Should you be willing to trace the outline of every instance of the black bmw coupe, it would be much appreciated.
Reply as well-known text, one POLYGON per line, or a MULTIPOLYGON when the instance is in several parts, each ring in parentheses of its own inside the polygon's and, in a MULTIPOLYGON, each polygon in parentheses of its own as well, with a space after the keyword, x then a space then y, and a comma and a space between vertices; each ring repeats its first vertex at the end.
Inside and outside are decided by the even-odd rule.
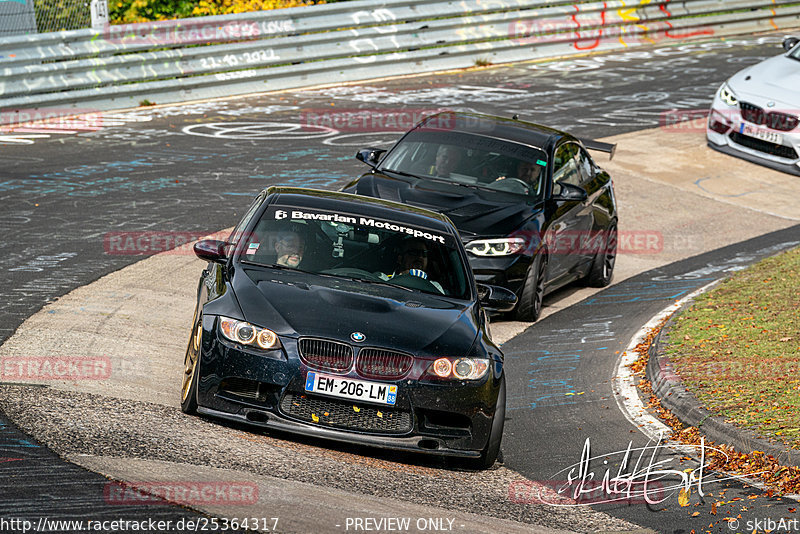
POLYGON ((368 445, 458 457, 478 467, 492 466, 499 452, 505 409, 503 354, 490 338, 486 310, 507 311, 514 307, 516 296, 506 289, 474 283, 465 251, 454 225, 444 216, 427 210, 341 193, 292 188, 269 188, 259 194, 227 241, 203 240, 194 245, 195 254, 209 262, 199 283, 191 338, 187 349, 182 390, 182 410, 279 430, 368 445))
POLYGON ((468 253, 470 264, 477 281, 503 286, 515 292, 519 298, 515 313, 519 320, 533 321, 539 318, 544 294, 577 280, 600 287, 610 284, 616 257, 618 216, 611 178, 589 155, 587 148, 613 153, 614 145, 579 139, 565 132, 518 120, 478 114, 444 112, 426 118, 409 131, 389 150, 369 148, 359 151, 356 157, 371 166, 371 170, 346 186, 343 191, 422 207, 444 213, 455 223, 468 253))

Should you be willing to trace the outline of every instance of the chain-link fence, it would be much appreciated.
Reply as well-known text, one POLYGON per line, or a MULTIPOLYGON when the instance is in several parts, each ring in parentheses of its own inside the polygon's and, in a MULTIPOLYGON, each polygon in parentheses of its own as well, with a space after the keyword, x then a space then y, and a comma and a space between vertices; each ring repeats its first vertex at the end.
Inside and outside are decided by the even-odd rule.
POLYGON ((0 0, 0 37, 5 37, 37 33, 44 33, 65 30, 73 30, 91 27, 91 21, 90 0, 0 0))
POLYGON ((37 31, 41 33, 56 31, 81 29, 91 27, 90 0, 33 0, 35 8, 37 31))
MULTIPOLYGON (((104 0, 98 8, 103 10, 108 21, 109 7, 111 18, 117 22, 135 22, 207 15, 212 15, 274 9, 318 3, 332 3, 343 0, 222 0, 207 2, 168 0, 146 0, 132 1, 104 0)), ((92 27, 91 0, 0 0, 0 38, 9 36, 82 29, 92 27)))

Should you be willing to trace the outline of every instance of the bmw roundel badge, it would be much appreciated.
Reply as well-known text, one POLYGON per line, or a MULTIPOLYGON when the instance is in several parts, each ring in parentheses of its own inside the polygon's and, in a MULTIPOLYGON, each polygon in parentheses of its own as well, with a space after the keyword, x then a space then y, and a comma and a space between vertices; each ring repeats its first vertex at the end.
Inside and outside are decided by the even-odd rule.
POLYGON ((363 333, 359 332, 352 332, 350 338, 355 342, 360 342, 365 341, 366 337, 363 333))

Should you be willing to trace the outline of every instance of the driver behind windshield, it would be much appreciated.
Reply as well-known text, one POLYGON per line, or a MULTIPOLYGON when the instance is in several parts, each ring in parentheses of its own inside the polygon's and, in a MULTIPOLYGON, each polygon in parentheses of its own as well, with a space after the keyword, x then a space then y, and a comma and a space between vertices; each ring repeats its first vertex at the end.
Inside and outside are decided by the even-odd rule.
POLYGON ((396 263, 394 272, 388 276, 379 272, 379 276, 385 280, 389 280, 396 276, 405 275, 417 276, 427 280, 441 293, 444 294, 442 286, 437 282, 432 280, 428 280, 428 262, 429 250, 427 245, 424 240, 413 238, 409 238, 402 241, 397 250, 396 263))
POLYGON ((503 175, 498 177, 495 181, 500 181, 509 178, 516 178, 522 181, 529 187, 528 194, 536 194, 539 190, 539 181, 542 169, 542 167, 526 160, 518 160, 516 168, 516 175, 508 176, 503 175))

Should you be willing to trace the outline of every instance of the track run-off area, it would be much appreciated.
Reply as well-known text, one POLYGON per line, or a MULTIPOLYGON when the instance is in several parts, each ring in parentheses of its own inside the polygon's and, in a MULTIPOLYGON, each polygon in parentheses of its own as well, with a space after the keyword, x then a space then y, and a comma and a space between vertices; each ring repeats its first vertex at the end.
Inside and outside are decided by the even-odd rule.
POLYGON ((567 471, 580 464, 588 441, 597 479, 620 462, 628 446, 648 449, 664 467, 680 472, 697 468, 696 460, 652 441, 622 410, 613 390, 618 361, 639 329, 663 309, 710 282, 800 242, 800 180, 712 151, 705 146, 704 119, 673 125, 675 115, 705 112, 717 87, 732 73, 780 52, 781 34, 649 48, 626 52, 208 102, 105 113, 90 121, 0 132, 1 269, 0 359, 87 358, 104 369, 91 380, 0 382, 0 516, 36 520, 42 517, 73 519, 246 517, 278 520, 260 525, 262 531, 312 532, 399 531, 380 519, 411 518, 407 531, 506 532, 735 532, 744 530, 748 520, 783 517, 795 501, 764 496, 759 489, 707 472, 703 501, 695 490, 689 507, 679 506, 677 488, 659 487, 651 504, 643 498, 586 506, 538 498, 567 483, 567 471), (458 471, 440 460, 259 431, 181 414, 179 390, 198 277, 205 265, 185 247, 153 255, 170 245, 165 238, 188 240, 233 226, 258 190, 274 183, 337 190, 366 168, 353 157, 357 148, 389 145, 420 116, 437 109, 465 110, 520 118, 618 144, 614 160, 594 153, 597 163, 611 172, 619 205, 621 245, 613 285, 602 290, 571 286, 546 298, 543 318, 533 325, 509 321, 493 323, 493 333, 506 355, 508 407, 502 462, 485 472, 458 471), (114 499, 112 480, 156 484, 219 483, 249 491, 188 503, 188 508, 114 499), (368 123, 341 123, 342 116, 357 109, 372 117, 368 123), (722 519, 739 515, 740 530, 722 519), (711 515, 711 502, 728 501, 711 515))

